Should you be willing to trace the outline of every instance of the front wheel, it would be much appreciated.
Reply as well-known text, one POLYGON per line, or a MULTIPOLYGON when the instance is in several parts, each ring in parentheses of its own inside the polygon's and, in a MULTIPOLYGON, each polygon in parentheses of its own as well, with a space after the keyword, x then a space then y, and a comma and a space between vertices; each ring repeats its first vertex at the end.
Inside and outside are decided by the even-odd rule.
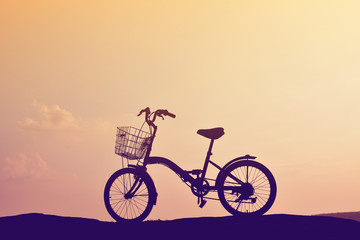
POLYGON ((257 162, 249 160, 243 160, 235 163, 226 168, 219 176, 217 181, 218 195, 221 203, 228 212, 236 216, 249 214, 254 215, 262 215, 270 209, 275 200, 277 189, 275 180, 271 172, 263 165, 257 162))
POLYGON ((144 171, 132 168, 125 168, 117 171, 110 177, 106 184, 104 192, 104 200, 106 208, 110 215, 117 221, 142 221, 148 216, 152 209, 152 208, 156 201, 156 191, 153 183, 151 179, 144 171))

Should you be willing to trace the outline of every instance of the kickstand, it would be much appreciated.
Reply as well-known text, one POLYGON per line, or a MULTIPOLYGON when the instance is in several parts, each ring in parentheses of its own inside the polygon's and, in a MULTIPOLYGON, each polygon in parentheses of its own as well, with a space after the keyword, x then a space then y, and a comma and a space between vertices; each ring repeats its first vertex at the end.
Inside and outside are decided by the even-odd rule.
POLYGON ((206 200, 201 197, 198 197, 198 203, 200 208, 203 208, 204 206, 207 202, 206 200))

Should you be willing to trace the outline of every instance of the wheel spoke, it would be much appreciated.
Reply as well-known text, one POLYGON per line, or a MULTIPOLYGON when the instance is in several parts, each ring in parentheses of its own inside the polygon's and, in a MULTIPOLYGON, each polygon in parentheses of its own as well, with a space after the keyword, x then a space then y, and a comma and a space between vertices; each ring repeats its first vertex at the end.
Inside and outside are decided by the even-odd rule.
POLYGON ((219 189, 219 198, 224 207, 232 214, 245 214, 258 213, 263 214, 271 207, 276 195, 276 184, 271 172, 265 168, 266 167, 255 161, 241 161, 229 166, 226 170, 227 170, 222 176, 220 185, 223 187, 219 189), (234 182, 234 178, 239 180, 234 182), (243 184, 239 184, 240 180, 243 184))
POLYGON ((105 188, 105 193, 104 198, 106 207, 108 211, 113 218, 118 221, 123 220, 143 220, 150 212, 153 205, 152 201, 149 199, 154 199, 155 195, 154 191, 150 192, 149 185, 149 179, 147 178, 143 179, 142 175, 138 175, 137 170, 128 168, 126 169, 121 169, 110 178, 105 188))

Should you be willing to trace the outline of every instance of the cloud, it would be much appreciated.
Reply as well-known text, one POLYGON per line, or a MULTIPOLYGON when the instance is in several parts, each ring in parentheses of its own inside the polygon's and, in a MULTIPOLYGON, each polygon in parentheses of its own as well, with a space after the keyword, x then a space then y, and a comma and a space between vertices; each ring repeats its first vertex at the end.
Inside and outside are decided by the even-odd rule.
POLYGON ((48 166, 46 161, 41 157, 39 153, 34 153, 28 154, 22 153, 18 153, 13 157, 6 157, 0 160, 0 179, 6 180, 21 179, 48 179, 54 177, 54 172, 48 166))
POLYGON ((61 132, 76 131, 81 129, 81 121, 75 118, 72 113, 65 109, 64 109, 57 105, 50 107, 44 104, 40 104, 34 101, 33 105, 38 111, 42 119, 38 121, 28 117, 23 120, 18 122, 17 125, 20 129, 35 131, 40 132, 38 131, 45 132, 61 132))

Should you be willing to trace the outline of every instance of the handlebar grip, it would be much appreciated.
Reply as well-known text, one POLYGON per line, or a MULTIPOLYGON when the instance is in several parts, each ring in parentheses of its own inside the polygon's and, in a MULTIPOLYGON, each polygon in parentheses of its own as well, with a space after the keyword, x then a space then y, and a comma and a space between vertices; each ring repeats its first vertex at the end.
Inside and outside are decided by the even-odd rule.
POLYGON ((167 115, 173 118, 177 117, 176 116, 176 115, 168 112, 168 114, 167 115))
POLYGON ((176 116, 175 114, 171 113, 167 110, 160 110, 159 113, 165 115, 165 116, 169 116, 173 118, 177 117, 176 116))

